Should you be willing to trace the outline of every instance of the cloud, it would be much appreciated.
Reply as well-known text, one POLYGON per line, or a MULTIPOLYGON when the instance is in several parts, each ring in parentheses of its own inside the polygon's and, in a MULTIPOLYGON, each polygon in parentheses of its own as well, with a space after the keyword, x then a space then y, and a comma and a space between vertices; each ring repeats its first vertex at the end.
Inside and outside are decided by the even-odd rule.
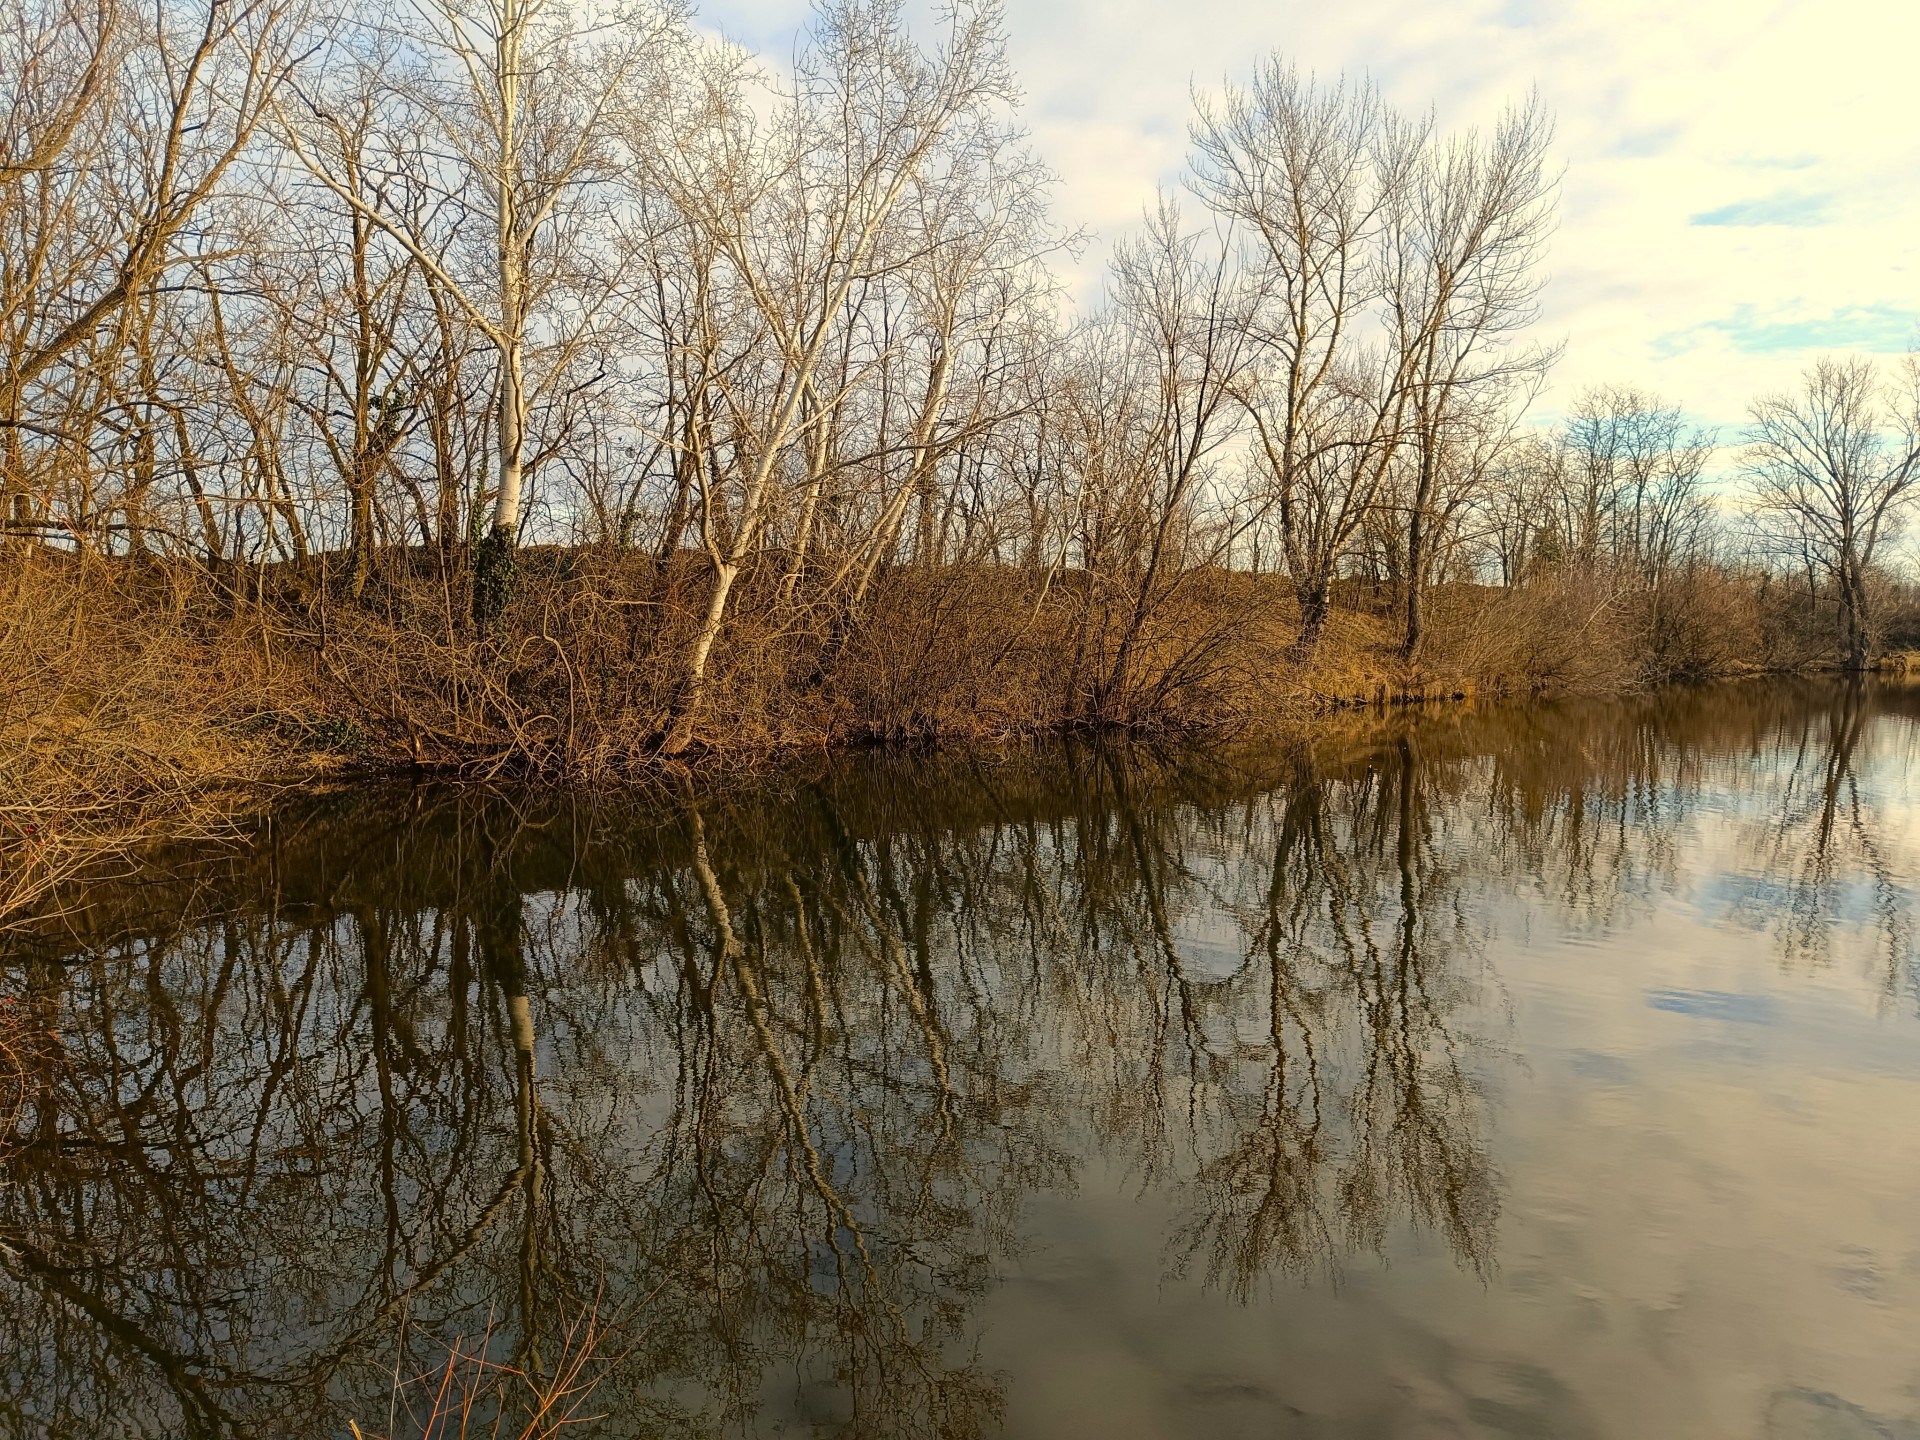
MULTIPOLYGON (((1503 105, 1536 87, 1557 118, 1556 157, 1566 168, 1538 339, 1568 344, 1540 406, 1544 413, 1596 383, 1637 383, 1704 415, 1740 416, 1753 395, 1792 386, 1809 350, 1905 348, 1920 300, 1920 150, 1911 118, 1911 57, 1920 51, 1920 5, 1892 6, 1878 0, 1458 0, 1344 0, 1336 6, 1300 0, 1005 0, 1011 51, 1036 149, 1062 178, 1055 195, 1059 219, 1098 237, 1064 279, 1082 305, 1098 299, 1110 244, 1136 226, 1158 183, 1179 184, 1192 89, 1242 79, 1274 48, 1321 77, 1366 71, 1398 108, 1434 112, 1442 128, 1491 125, 1503 105)), ((757 39, 777 58, 809 17, 810 0, 698 0, 705 21, 757 39)), ((917 25, 926 24, 938 0, 906 0, 917 25)))
POLYGON ((1663 155, 1673 150, 1683 133, 1683 127, 1678 124, 1667 124, 1650 128, 1626 132, 1611 148, 1610 153, 1615 156, 1636 158, 1663 155))
POLYGON ((1780 194, 1770 197, 1741 201, 1691 216, 1689 223, 1696 226, 1817 226, 1829 223, 1828 210, 1832 197, 1828 195, 1806 195, 1780 194))

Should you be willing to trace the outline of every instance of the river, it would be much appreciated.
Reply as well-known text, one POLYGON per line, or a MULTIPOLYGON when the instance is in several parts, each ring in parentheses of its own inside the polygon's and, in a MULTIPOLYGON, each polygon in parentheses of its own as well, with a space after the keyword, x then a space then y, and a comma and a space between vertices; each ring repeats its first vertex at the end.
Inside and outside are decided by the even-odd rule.
POLYGON ((1913 921, 1920 862, 1920 689, 1758 681, 1615 701, 1436 707, 1198 745, 1063 744, 973 755, 848 755, 646 795, 363 786, 280 805, 222 844, 172 847, 88 889, 86 910, 12 944, 0 982, 55 1038, 0 1158, 0 1436, 423 1435, 439 1376, 455 1386, 574 1378, 587 1435, 951 1437, 1920 1437, 1920 974, 1913 921))

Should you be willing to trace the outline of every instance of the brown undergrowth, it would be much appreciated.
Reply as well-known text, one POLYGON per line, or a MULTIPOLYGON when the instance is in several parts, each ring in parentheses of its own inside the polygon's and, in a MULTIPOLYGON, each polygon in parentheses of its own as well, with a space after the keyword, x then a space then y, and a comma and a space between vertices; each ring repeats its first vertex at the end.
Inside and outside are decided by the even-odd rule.
MULTIPOLYGON (((403 766, 467 775, 602 781, 653 774, 659 741, 684 693, 679 678, 706 592, 703 558, 603 549, 521 551, 513 601, 498 626, 475 629, 458 552, 391 552, 357 597, 321 566, 221 567, 76 556, 37 546, 0 553, 0 926, 71 873, 135 842, 157 815, 175 832, 197 805, 214 815, 221 792, 347 770, 403 766)), ((1417 664, 1398 657, 1392 595, 1350 586, 1310 655, 1300 654, 1292 595, 1281 577, 1202 569, 1156 585, 1003 566, 901 568, 883 574, 857 609, 811 596, 773 555, 743 577, 695 719, 696 751, 737 758, 855 743, 991 741, 1078 728, 1173 733, 1302 718, 1329 707, 1463 692, 1620 691, 1653 682, 1803 665, 1829 651, 1831 639, 1758 578, 1704 568, 1653 594, 1572 567, 1515 590, 1452 584, 1432 592, 1430 635, 1417 664)))
POLYGON ((274 749, 260 734, 293 667, 275 649, 271 629, 216 603, 202 577, 182 567, 111 565, 36 549, 0 559, 0 932, 78 875, 112 864, 161 827, 175 836, 214 821, 221 788, 260 783, 275 767, 274 749))

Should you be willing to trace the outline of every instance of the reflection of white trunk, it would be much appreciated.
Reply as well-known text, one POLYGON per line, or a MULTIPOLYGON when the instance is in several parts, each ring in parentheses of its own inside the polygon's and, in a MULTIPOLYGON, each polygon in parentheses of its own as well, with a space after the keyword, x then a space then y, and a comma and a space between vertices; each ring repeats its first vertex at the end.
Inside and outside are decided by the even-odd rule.
POLYGON ((518 1173, 524 1188, 524 1201, 520 1264, 521 1342, 530 1374, 542 1375, 537 1322, 537 1281, 540 1270, 539 1239, 544 1185, 537 1145, 538 1102, 535 1089, 534 1036, 528 996, 521 992, 506 997, 516 1072, 515 1102, 518 1173))
POLYGON ((534 1047, 534 1034, 530 1016, 530 1006, 528 996, 522 994, 509 996, 508 1007, 512 1037, 517 1056, 525 1068, 528 1079, 532 1076, 534 1047))
POLYGON ((516 1069, 516 1114, 518 1138, 518 1164, 529 1188, 529 1196, 537 1196, 535 1129, 537 1098, 535 1094, 534 1033, 531 1021, 529 999, 525 994, 511 994, 506 998, 516 1069))
MULTIPOLYGON (((813 1141, 803 1107, 804 1085, 797 1088, 785 1063, 767 1016, 767 1006, 757 979, 732 925, 730 912, 708 854, 703 820, 697 808, 689 806, 687 814, 694 841, 692 865, 720 942, 720 964, 730 961, 763 1055, 777 1087, 795 1145, 813 1187, 834 1217, 836 1229, 851 1234, 869 1276, 873 1274, 872 1259, 858 1218, 827 1178, 827 1167, 813 1141)), ((837 1235, 829 1237, 837 1256, 841 1251, 837 1235)), ((716 980, 721 972, 721 964, 716 965, 716 980)))

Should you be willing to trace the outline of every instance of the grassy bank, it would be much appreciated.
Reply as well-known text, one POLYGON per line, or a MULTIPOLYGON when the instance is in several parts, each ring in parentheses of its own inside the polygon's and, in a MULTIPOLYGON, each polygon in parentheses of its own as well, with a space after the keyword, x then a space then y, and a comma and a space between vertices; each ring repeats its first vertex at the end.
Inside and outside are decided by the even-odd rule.
MULTIPOLYGON (((400 554, 354 596, 323 567, 220 568, 71 556, 36 545, 0 557, 0 915, 20 913, 75 869, 127 845, 156 823, 176 829, 219 814, 221 794, 357 771, 403 768, 478 777, 610 782, 656 773, 658 743, 678 699, 673 678, 697 622, 705 572, 694 556, 663 565, 647 554, 607 549, 525 551, 512 603, 497 627, 475 629, 459 555, 400 554)), ((1317 645, 1303 652, 1290 588, 1281 577, 1199 569, 1155 590, 1007 567, 900 568, 881 577, 858 612, 806 602, 772 566, 747 574, 695 725, 698 754, 745 759, 793 749, 894 742, 978 742, 1074 729, 1189 732, 1304 718, 1333 707, 1463 693, 1616 692, 1674 679, 1817 667, 1838 654, 1832 627, 1758 578, 1700 567, 1655 596, 1576 570, 1518 589, 1448 585, 1433 592, 1431 637, 1414 663, 1397 653, 1393 595, 1357 586, 1344 593, 1317 645)))

